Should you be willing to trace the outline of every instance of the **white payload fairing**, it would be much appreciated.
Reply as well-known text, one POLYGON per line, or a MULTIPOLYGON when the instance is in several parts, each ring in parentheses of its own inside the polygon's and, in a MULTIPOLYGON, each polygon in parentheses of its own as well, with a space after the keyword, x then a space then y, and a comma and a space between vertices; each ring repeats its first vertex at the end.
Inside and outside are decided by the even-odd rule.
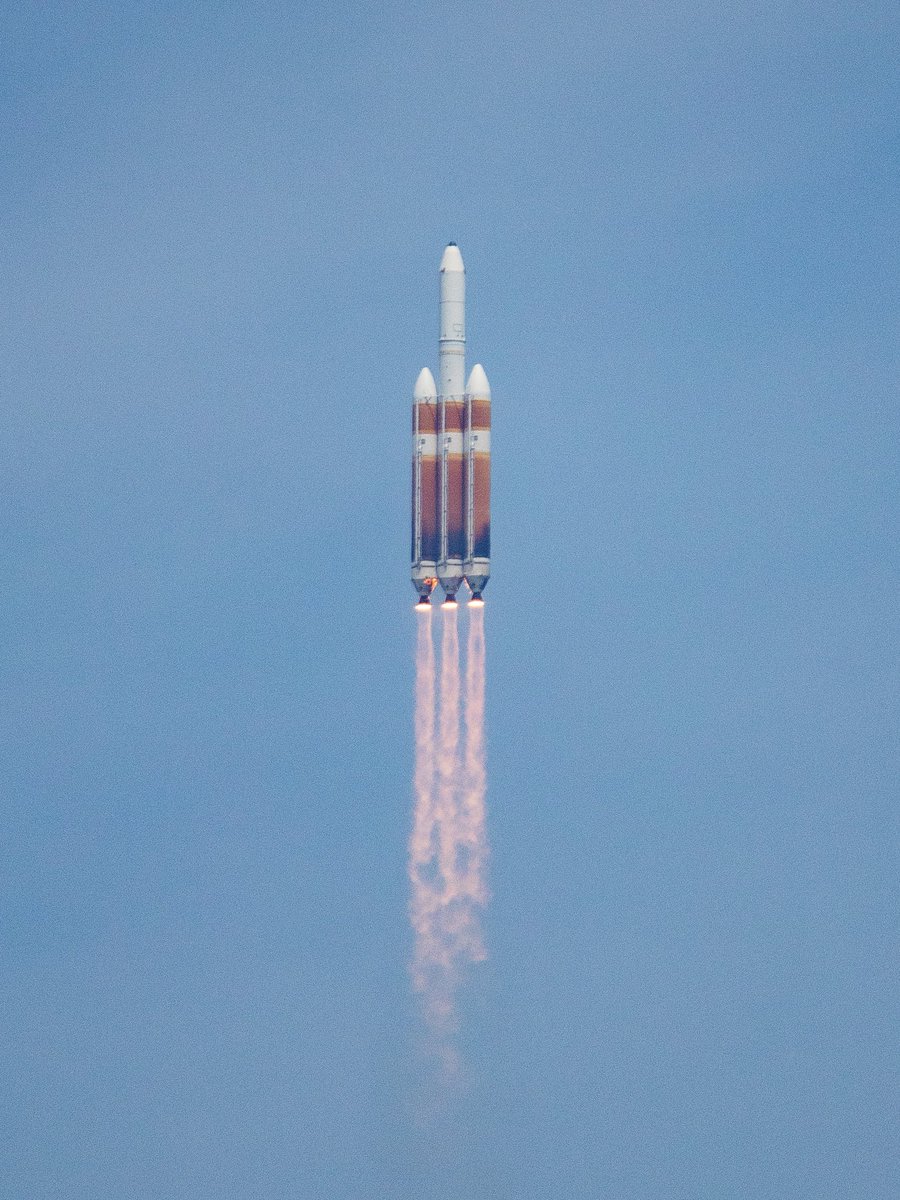
POLYGON ((445 248, 440 267, 439 387, 427 367, 422 370, 415 384, 413 406, 412 517, 412 583, 425 607, 437 582, 441 583, 447 604, 455 604, 457 592, 465 578, 474 602, 480 603, 490 572, 490 389, 483 367, 475 365, 465 385, 465 271, 460 251, 454 242, 445 248))

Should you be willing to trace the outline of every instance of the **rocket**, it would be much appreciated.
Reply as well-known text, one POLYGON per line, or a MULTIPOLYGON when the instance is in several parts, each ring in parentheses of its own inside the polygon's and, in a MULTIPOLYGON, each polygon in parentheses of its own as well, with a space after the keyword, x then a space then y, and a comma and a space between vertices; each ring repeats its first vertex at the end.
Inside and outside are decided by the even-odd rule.
POLYGON ((451 242, 444 251, 440 266, 439 386, 428 368, 421 370, 415 385, 413 398, 412 493, 412 583, 419 596, 419 605, 425 608, 438 581, 445 594, 445 604, 453 605, 464 579, 471 593, 471 602, 480 603, 490 572, 490 388, 482 365, 474 366, 465 385, 465 269, 457 244, 451 242))

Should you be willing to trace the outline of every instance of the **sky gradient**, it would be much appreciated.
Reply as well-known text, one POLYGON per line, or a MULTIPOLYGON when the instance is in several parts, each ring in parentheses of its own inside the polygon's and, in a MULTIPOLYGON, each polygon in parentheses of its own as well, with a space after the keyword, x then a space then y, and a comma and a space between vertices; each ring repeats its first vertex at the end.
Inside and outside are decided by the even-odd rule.
POLYGON ((898 566, 899 13, 894 2, 493 4, 111 3, 6 4, 0 17, 0 393, 0 537, 5 568, 0 639, 1 1200, 240 1200, 287 1196, 313 1200, 786 1200, 894 1200, 898 1175, 898 566), (414 596, 408 580, 409 408, 416 374, 437 361, 437 266, 446 241, 459 241, 468 271, 468 361, 484 363, 493 391, 493 576, 486 594, 489 902, 484 921, 488 953, 460 997, 467 1090, 434 1115, 411 984, 406 851, 412 809, 414 596))

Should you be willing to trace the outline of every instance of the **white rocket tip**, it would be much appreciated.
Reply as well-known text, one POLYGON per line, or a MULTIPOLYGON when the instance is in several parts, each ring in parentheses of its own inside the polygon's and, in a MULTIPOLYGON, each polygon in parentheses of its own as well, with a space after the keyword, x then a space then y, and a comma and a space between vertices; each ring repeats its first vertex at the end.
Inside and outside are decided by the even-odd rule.
POLYGON ((458 246, 454 243, 449 243, 445 249, 441 260, 440 269, 441 272, 450 271, 464 272, 464 266, 461 254, 458 246))
POLYGON ((418 401, 430 399, 435 399, 437 395, 437 390, 434 378, 431 371, 427 367, 422 369, 416 381, 414 389, 414 399, 418 401))
POLYGON ((486 398, 490 398, 490 386, 485 372, 483 368, 480 364, 476 364, 471 370, 466 387, 466 392, 468 395, 486 398))

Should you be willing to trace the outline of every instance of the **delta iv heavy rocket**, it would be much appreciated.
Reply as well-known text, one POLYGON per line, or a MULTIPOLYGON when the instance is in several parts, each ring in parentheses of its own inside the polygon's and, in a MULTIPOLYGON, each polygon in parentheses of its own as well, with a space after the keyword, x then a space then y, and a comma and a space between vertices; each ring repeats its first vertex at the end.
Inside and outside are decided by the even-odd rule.
POLYGON ((440 266, 439 388, 429 368, 422 369, 415 384, 413 401, 412 490, 412 583, 419 596, 418 605, 428 607, 434 586, 439 582, 445 594, 445 604, 453 605, 464 578, 471 592, 471 602, 480 604, 490 571, 490 388, 482 365, 474 365, 465 386, 465 274, 462 255, 454 242, 446 246, 440 266))

